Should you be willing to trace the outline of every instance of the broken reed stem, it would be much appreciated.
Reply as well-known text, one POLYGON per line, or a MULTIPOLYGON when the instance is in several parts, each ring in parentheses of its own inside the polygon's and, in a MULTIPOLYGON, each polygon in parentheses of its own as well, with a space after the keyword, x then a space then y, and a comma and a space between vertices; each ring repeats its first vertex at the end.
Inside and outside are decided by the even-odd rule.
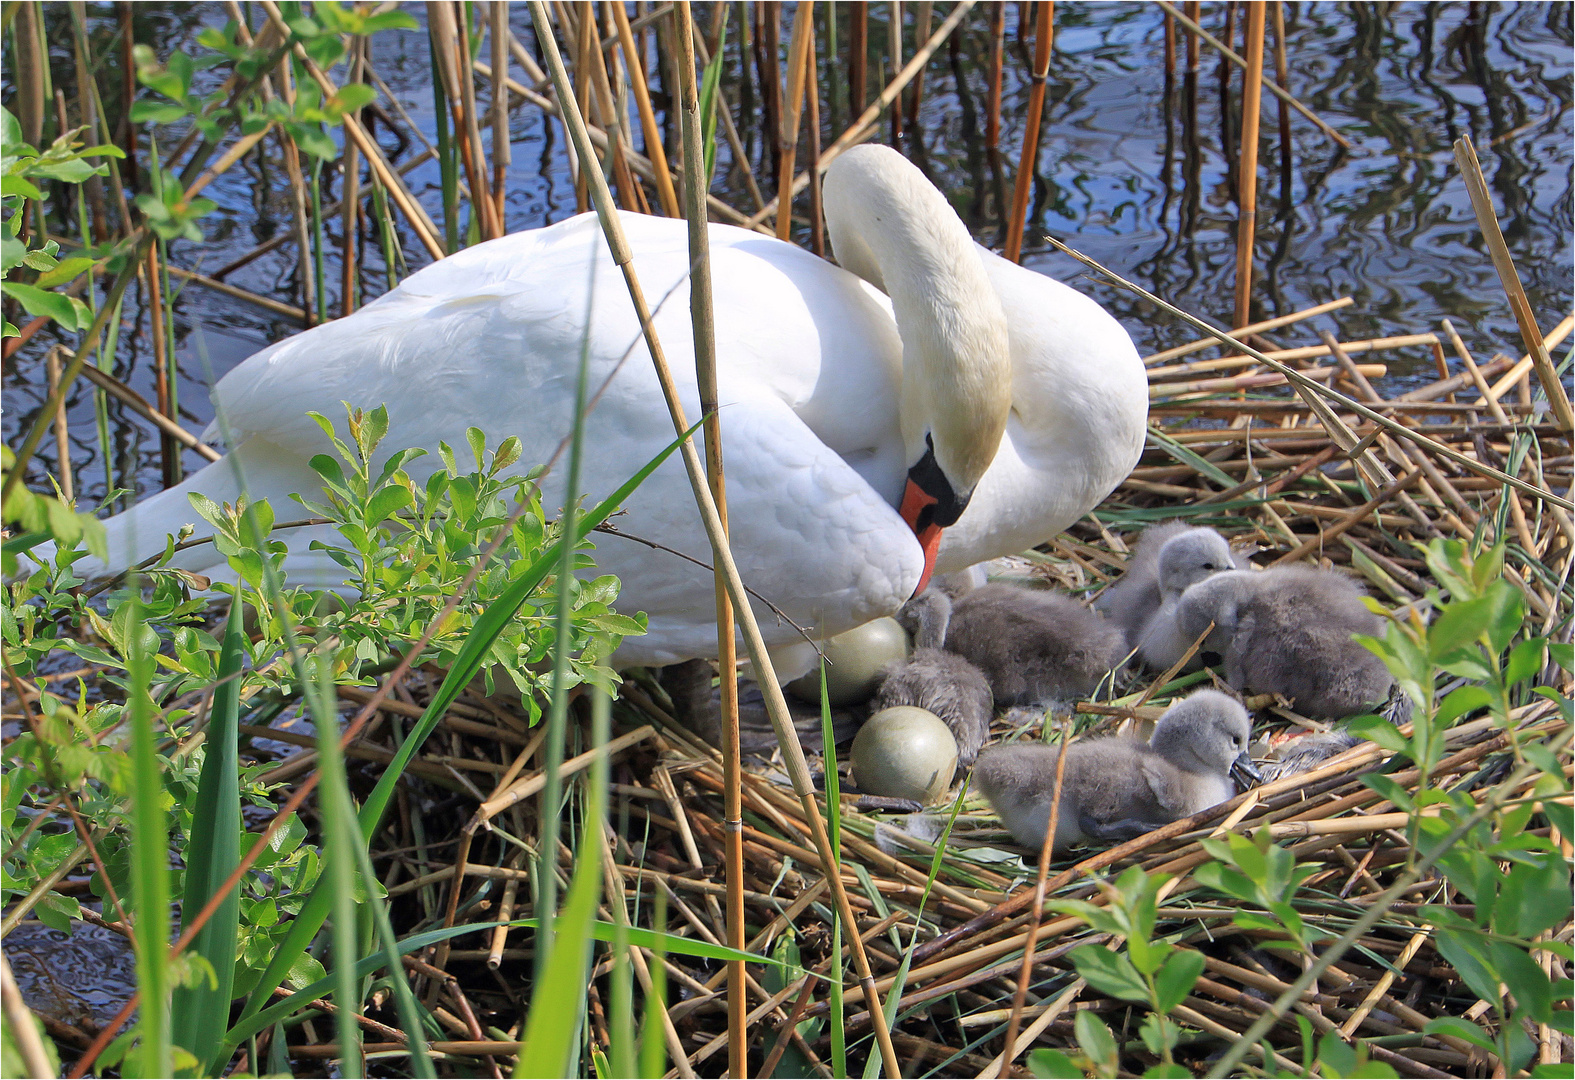
MULTIPOLYGON (((848 926, 858 926, 818 807, 807 763, 756 619, 731 551, 693 439, 683 439, 679 450, 713 551, 714 565, 722 570, 793 788, 801 803, 823 874, 828 879, 838 912, 848 926)), ((585 169, 610 251, 623 274, 676 432, 682 434, 690 428, 633 265, 631 253, 605 181, 597 170, 585 169)), ((531 13, 557 89, 564 117, 583 156, 592 150, 584 119, 573 103, 572 88, 552 34, 547 10, 542 0, 530 0, 531 13)), ((863 943, 854 935, 851 941, 854 961, 872 1017, 877 1041, 886 1070, 892 1078, 902 1075, 863 943)))
POLYGON ((994 0, 991 6, 990 23, 991 49, 990 53, 989 86, 986 127, 986 147, 994 151, 999 148, 1004 62, 1005 15, 1005 0, 994 0))
MULTIPOLYGON (((391 167, 380 148, 367 134, 362 124, 348 114, 342 122, 346 136, 354 140, 358 148, 376 173, 384 188, 393 199, 422 244, 434 259, 442 259, 447 253, 437 240, 438 230, 406 186, 401 175, 391 167)), ((292 47, 294 54, 323 92, 325 98, 332 98, 338 89, 309 57, 300 43, 296 42, 292 47)), ((267 13, 272 24, 288 39, 291 33, 275 0, 260 0, 260 4, 267 13)), ((302 248, 303 252, 309 250, 308 245, 302 248)))
POLYGON ((506 233, 506 196, 507 172, 511 162, 511 141, 509 127, 509 93, 507 85, 509 28, 507 0, 493 0, 490 11, 489 30, 492 63, 491 96, 490 106, 492 130, 492 193, 494 201, 494 216, 500 237, 506 233))
POLYGON ((67 414, 63 395, 59 393, 61 368, 60 361, 61 347, 57 346, 47 351, 45 359, 47 387, 50 399, 57 401, 53 422, 56 441, 58 481, 62 498, 68 505, 75 499, 67 414))
MULTIPOLYGON (((1193 36, 1200 38, 1218 51, 1229 61, 1239 67, 1246 68, 1247 62, 1227 45, 1207 32, 1193 19, 1183 14, 1168 0, 1155 0, 1156 4, 1169 14, 1193 36)), ((1282 101, 1295 109, 1316 126, 1328 137, 1346 150, 1352 149, 1351 143, 1299 101, 1274 83, 1265 83, 1264 87, 1282 101)))
POLYGON ((1559 427, 1567 432, 1575 428, 1575 417, 1572 413, 1570 399, 1543 344, 1543 338, 1498 224, 1482 170, 1470 138, 1464 135, 1454 143, 1454 151, 1487 247, 1507 295, 1523 339, 1559 427))
POLYGON ((802 106, 808 79, 809 49, 814 33, 813 0, 803 0, 796 6, 790 41, 787 75, 788 83, 780 112, 781 129, 778 134, 779 160, 779 186, 775 224, 777 238, 786 241, 791 237, 792 217, 792 185, 802 106))
MULTIPOLYGON (((820 114, 820 99, 818 73, 818 45, 814 32, 809 35, 808 55, 806 63, 810 76, 807 83, 809 152, 812 160, 819 160, 821 149, 820 114)), ((810 244, 812 253, 825 258, 826 248, 821 176, 818 170, 810 170, 809 197, 810 227, 810 244)), ((832 24, 834 28, 834 11, 832 24)))
MULTIPOLYGON (((346 139, 342 155, 343 183, 341 205, 342 251, 340 317, 349 315, 356 309, 357 275, 357 243, 359 232, 359 152, 354 142, 346 139)), ((350 81, 359 81, 362 76, 366 43, 364 38, 352 38, 350 69, 350 81)))
POLYGON ((1265 0, 1248 0, 1247 42, 1248 56, 1242 91, 1242 126, 1238 167, 1239 216, 1237 240, 1235 322, 1240 327, 1249 321, 1252 282, 1260 111, 1262 94, 1265 33, 1265 0))
POLYGON ((1079 262, 1165 311, 1214 336, 1226 345, 1236 348, 1286 377, 1290 383, 1308 392, 1310 401, 1325 399, 1374 423, 1388 431, 1452 461, 1477 474, 1511 486, 1527 494, 1567 510, 1575 510, 1575 505, 1568 499, 1491 467, 1334 390, 1248 346, 1226 331, 1214 327, 1164 300, 1085 255, 1048 236, 1047 241, 1079 262))
MULTIPOLYGON (((162 294, 158 244, 154 243, 148 249, 145 268, 145 279, 147 308, 149 312, 157 410, 166 416, 170 413, 170 392, 168 356, 168 329, 165 323, 165 307, 162 294)), ((166 489, 179 482, 177 461, 172 456, 179 453, 162 432, 160 436, 162 480, 166 489)), ((57 408, 64 406, 63 395, 51 392, 51 397, 61 399, 57 408)))
MULTIPOLYGON (((1508 372, 1494 384, 1488 396, 1497 401, 1513 386, 1517 386, 1534 364, 1533 356, 1527 354, 1509 368, 1508 372)), ((1575 316, 1566 316, 1543 340, 1544 348, 1549 351, 1560 346, 1575 328, 1575 316)))
POLYGON ((867 97, 868 5, 863 3, 852 4, 852 18, 849 35, 849 47, 851 59, 851 67, 849 89, 850 115, 859 115, 864 111, 867 97))
MULTIPOLYGON (((888 54, 890 62, 889 70, 893 76, 902 68, 902 48, 903 6, 901 0, 891 0, 890 13, 887 24, 888 54)), ((901 93, 891 101, 890 129, 892 146, 901 147, 904 134, 901 93)))
POLYGON ((1014 263, 1020 262, 1030 193, 1037 160, 1038 140, 1046 89, 1045 85, 1051 54, 1054 4, 1052 0, 1042 0, 1036 9, 1037 15, 1034 63, 1030 75, 1032 83, 1027 116, 1003 257, 1014 263))
POLYGON ((1063 786, 1067 752, 1072 734, 1072 716, 1069 712, 1063 720, 1060 752, 1057 757, 1046 831, 1041 846, 1031 908, 1031 917, 1024 946, 1024 952, 1004 1040, 1001 1064, 996 1076, 1006 1073, 1013 1059, 1022 1012, 1031 978, 1036 946, 1044 905, 1049 868, 1060 814, 1060 799, 1063 786))
POLYGON ((633 89, 641 121, 645 149, 652 166, 653 179, 664 216, 677 218, 682 215, 673 184, 660 131, 657 125, 643 68, 643 55, 637 45, 623 3, 617 1, 611 5, 625 62, 624 67, 633 89))
MULTIPOLYGON (((824 172, 834 160, 849 148, 864 139, 888 106, 961 22, 977 0, 959 0, 947 18, 925 44, 909 61, 902 71, 843 133, 835 142, 822 153, 813 168, 824 172)), ((775 212, 777 200, 774 199, 744 223, 746 227, 753 228, 775 212)), ((791 191, 794 196, 808 184, 808 171, 795 178, 791 191)), ((855 5, 861 11, 864 5, 855 5)))
MULTIPOLYGON (((678 44, 677 67, 681 105, 680 119, 684 156, 684 211, 687 222, 691 265, 690 304, 694 341, 696 374, 704 425, 707 480, 724 537, 728 527, 717 381, 717 360, 705 196, 706 184, 690 5, 684 0, 675 5, 673 40, 678 44)), ((744 929, 741 764, 734 617, 723 572, 714 571, 724 788, 724 824, 727 944, 734 949, 744 949, 744 929)), ((727 963, 729 1076, 747 1076, 745 969, 742 961, 727 963)))

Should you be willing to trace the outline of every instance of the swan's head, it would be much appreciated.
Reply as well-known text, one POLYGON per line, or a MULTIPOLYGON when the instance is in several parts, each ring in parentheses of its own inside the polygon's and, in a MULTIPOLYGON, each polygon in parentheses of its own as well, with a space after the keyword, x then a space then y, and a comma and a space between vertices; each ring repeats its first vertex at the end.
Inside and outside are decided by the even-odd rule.
POLYGON ((910 466, 900 510, 925 551, 925 570, 918 587, 922 591, 933 568, 943 528, 957 522, 999 446, 1011 407, 1011 367, 1005 314, 967 229, 941 193, 904 156, 887 147, 867 145, 848 150, 827 169, 824 192, 827 226, 839 264, 889 294, 903 346, 901 427, 910 466))
POLYGON ((1233 556, 1226 540, 1212 528, 1200 527, 1186 530, 1168 539, 1162 546, 1159 553, 1159 580, 1162 593, 1167 599, 1177 597, 1188 588, 1213 574, 1235 568, 1233 556))
POLYGON ((1151 747, 1184 771, 1222 777, 1233 776, 1245 787, 1263 779, 1251 760, 1248 748, 1251 731, 1250 718, 1242 704, 1224 693, 1210 689, 1198 691, 1169 708, 1157 724, 1150 742, 1151 747))

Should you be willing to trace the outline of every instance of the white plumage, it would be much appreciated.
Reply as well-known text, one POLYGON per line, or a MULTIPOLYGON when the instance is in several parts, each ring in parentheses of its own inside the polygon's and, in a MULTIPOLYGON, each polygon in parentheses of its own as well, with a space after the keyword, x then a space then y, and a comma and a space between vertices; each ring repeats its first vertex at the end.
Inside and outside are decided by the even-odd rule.
MULTIPOLYGON (((1027 548, 1071 524, 1126 477, 1142 449, 1147 397, 1142 366, 1126 332, 1096 304, 1066 286, 975 248, 955 214, 910 164, 886 148, 863 147, 843 155, 826 180, 833 240, 844 261, 893 289, 896 303, 866 281, 791 245, 719 224, 710 229, 723 442, 734 553, 745 582, 802 624, 828 636, 898 609, 920 583, 924 557, 913 532, 894 508, 928 434, 955 483, 970 453, 984 464, 967 511, 944 535, 936 569, 944 572, 1027 548), (1007 358, 998 357, 1000 312, 1005 315, 1011 407, 998 448, 961 446, 947 432, 999 387, 1007 358)), ((309 457, 332 451, 308 411, 342 419, 342 402, 389 409, 390 431, 381 449, 463 447, 466 427, 480 427, 492 445, 512 434, 524 443, 519 469, 546 461, 570 427, 576 367, 586 333, 593 390, 628 356, 588 420, 582 488, 592 504, 622 483, 674 437, 631 303, 592 213, 554 225, 480 244, 427 267, 354 315, 289 338, 249 358, 219 381, 213 396, 233 450, 224 458, 107 522, 114 570, 145 558, 186 522, 211 532, 189 507, 187 491, 233 502, 241 487, 272 502, 281 521, 291 517, 289 494, 316 488, 309 457)), ((620 610, 650 614, 650 634, 625 641, 615 663, 658 664, 715 654, 714 605, 710 573, 630 540, 596 536, 598 570, 622 579, 620 610)), ((623 213, 636 271, 652 304, 673 290, 654 320, 690 418, 699 418, 686 278, 690 263, 683 221, 623 213)), ((617 527, 709 562, 709 551, 681 464, 674 457, 632 496, 617 527)), ((288 581, 319 586, 339 585, 343 571, 307 546, 317 529, 286 532, 288 581)), ((756 605, 768 644, 790 645, 798 634, 756 605)), ((209 545, 177 555, 177 565, 209 571, 220 561, 209 545)), ((561 466, 543 484, 549 513, 565 501, 561 466)), ((418 480, 440 464, 435 454, 410 463, 418 480)))

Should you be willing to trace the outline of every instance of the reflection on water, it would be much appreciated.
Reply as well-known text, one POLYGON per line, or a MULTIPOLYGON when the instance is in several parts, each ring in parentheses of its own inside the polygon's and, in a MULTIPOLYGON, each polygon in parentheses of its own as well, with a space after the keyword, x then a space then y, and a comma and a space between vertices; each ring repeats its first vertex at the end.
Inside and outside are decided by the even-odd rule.
MULTIPOLYGON (((1353 338, 1431 330, 1448 316, 1478 356, 1520 351, 1518 334, 1455 168, 1450 142, 1465 133, 1476 143, 1517 266, 1545 330, 1571 309, 1571 5, 1528 4, 1286 4, 1289 89, 1356 145, 1346 153, 1293 113, 1288 157, 1282 157, 1275 101, 1265 98, 1261 146, 1255 313, 1269 318, 1349 293, 1357 305, 1283 337, 1304 344, 1322 326, 1353 338)), ((1163 12, 1149 5, 1060 3, 1025 263, 1073 280, 1079 268, 1039 239, 1054 235, 1198 315, 1229 321, 1234 275, 1234 107, 1222 113, 1222 64, 1206 47, 1189 77, 1182 48, 1175 78, 1166 77, 1163 12)), ((982 243, 999 247, 1028 99, 1027 54, 1016 33, 1019 5, 1007 4, 1003 142, 997 153, 983 143, 990 47, 987 5, 980 5, 927 68, 918 125, 908 125, 904 149, 946 192, 982 243)), ((176 301, 180 414, 196 430, 210 419, 205 385, 253 351, 298 329, 290 321, 193 285, 176 301)), ((206 242, 177 244, 176 262, 212 273, 290 227, 291 203, 282 166, 252 157, 208 188, 222 209, 208 221, 206 242)), ((513 115, 507 222, 511 230, 540 226, 575 212, 561 133, 528 105, 513 115)), ((429 140, 434 127, 425 35, 395 32, 377 38, 373 65, 429 140)), ((151 429, 110 402, 110 455, 117 484, 157 485, 158 440, 151 429)), ((42 398, 42 334, 5 371, 5 438, 14 445, 42 398)), ((137 38, 176 46, 225 17, 219 5, 137 5, 137 38)), ((1119 315, 1145 353, 1192 336, 1115 288, 1082 278, 1082 285, 1119 315)), ((107 490, 89 393, 79 384, 69 408, 79 491, 96 500, 107 490)), ((294 300, 299 256, 288 243, 226 276, 229 282, 265 295, 294 300)), ((147 314, 133 289, 117 362, 118 372, 151 399, 147 314)), ((728 88, 762 188, 776 190, 758 109, 741 110, 737 81, 728 88)), ((845 96, 823 102, 823 144, 848 117, 846 60, 823 62, 823 83, 845 96)), ((754 206, 725 143, 720 147, 718 193, 740 209, 754 206)), ((434 218, 441 220, 440 174, 430 162, 409 172, 408 181, 434 218)), ((1426 353, 1388 353, 1393 388, 1433 374, 1426 353)), ((370 297, 387 288, 376 238, 362 237, 363 288, 370 297)), ((418 139, 380 122, 377 137, 396 161, 421 151, 418 139)), ((884 45, 889 4, 869 7, 871 48, 884 45)), ((1213 34, 1224 32, 1225 5, 1205 3, 1202 22, 1213 34)), ((53 465, 53 440, 45 440, 32 481, 53 465)), ((529 43, 528 13, 515 6, 515 31, 529 43)), ((733 32, 728 79, 737 80, 737 32, 733 32)), ((336 197, 338 181, 325 171, 325 205, 336 197)), ((408 235, 405 251, 416 266, 426 260, 408 235)), ((845 45, 851 5, 837 5, 845 45)), ((330 248, 337 251, 339 222, 328 222, 330 248)), ((69 56, 57 39, 56 64, 69 56)))

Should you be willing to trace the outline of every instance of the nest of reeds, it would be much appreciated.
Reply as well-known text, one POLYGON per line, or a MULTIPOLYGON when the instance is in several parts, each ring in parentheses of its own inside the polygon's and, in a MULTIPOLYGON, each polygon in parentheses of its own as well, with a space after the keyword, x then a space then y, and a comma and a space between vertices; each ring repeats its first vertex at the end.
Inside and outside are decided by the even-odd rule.
MULTIPOLYGON (((1522 591, 1534 631, 1568 630, 1571 539, 1560 513, 1349 415, 1326 427, 1298 397, 1240 396, 1270 379, 1239 357, 1183 363, 1175 350, 1150 359, 1155 416, 1148 450, 1132 476, 1090 518, 1014 562, 1013 572, 1089 596, 1119 575, 1134 531, 1152 520, 1183 516, 1257 548, 1256 561, 1312 560, 1350 572, 1400 616, 1426 615, 1432 582, 1416 544, 1430 537, 1506 536, 1509 578, 1522 591)), ((1319 766, 1107 851, 1079 851, 1049 867, 1049 899, 1101 900, 1104 880, 1133 865, 1173 879, 1161 893, 1155 933, 1203 952, 1207 968, 1171 1018, 1185 1029, 1176 1060, 1200 1072, 1288 990, 1306 962, 1274 930, 1237 924, 1244 902, 1205 890, 1189 873, 1209 860, 1204 838, 1264 831, 1312 870, 1296 900, 1317 945, 1345 931, 1413 860, 1406 814, 1362 780, 1387 766, 1390 753, 1366 742, 1319 766)), ((1030 925, 1037 854, 1014 846, 980 797, 967 797, 957 818, 862 813, 852 796, 840 803, 841 873, 882 996, 905 971, 891 1033, 907 1075, 997 1075, 1030 925)), ((747 950, 779 962, 749 966, 745 987, 752 1075, 831 1075, 834 1054, 846 1052, 855 1068, 873 1052, 870 1018, 850 977, 834 1015, 832 908, 802 803, 768 761, 743 774, 743 898, 747 950)), ((448 792, 406 796, 378 859, 396 909, 419 927, 528 917, 530 889, 521 846, 457 827, 481 803, 491 824, 515 836, 530 837, 541 739, 497 700, 462 699, 414 771, 448 792)), ((656 679, 629 678, 617 706, 612 808, 603 859, 603 920, 620 904, 629 923, 715 944, 724 941, 725 784, 719 754, 676 723, 656 679)), ((1487 1012, 1440 953, 1423 905, 1473 910, 1436 871, 1413 883, 1267 1034, 1280 1068, 1296 1068, 1305 1020, 1317 1035, 1336 1031, 1403 1076, 1490 1075, 1489 1058, 1460 1037, 1426 1030, 1434 1018, 1487 1012)), ((1544 489, 1569 488, 1569 439, 1515 397, 1529 367, 1505 359, 1386 401, 1371 392, 1376 370, 1351 362, 1351 353, 1442 345, 1429 335, 1383 342, 1328 343, 1278 354, 1362 397, 1475 462, 1518 465, 1544 489)), ((489 927, 409 962, 453 1036, 434 1051, 506 1064, 531 978, 530 933, 489 927)), ((1035 1045, 1074 1050, 1077 1011, 1100 1013, 1136 1065, 1155 1061, 1136 1034, 1144 1010, 1081 984, 1068 954, 1104 937, 1078 918, 1042 914, 1010 1073, 1023 1076, 1022 1055, 1035 1045)), ((674 1075, 720 1075, 727 1063, 726 965, 637 946, 629 951, 642 987, 666 979, 659 1018, 674 1075)), ((1510 735, 1487 719, 1468 717, 1451 729, 1432 786, 1473 792, 1501 782, 1512 755, 1510 735)), ((1152 718, 1195 680, 1127 676, 1098 701, 1078 702, 1070 722, 1085 733, 1152 718)), ((1554 702, 1538 697, 1513 712, 1519 740, 1546 739, 1566 726, 1554 702)), ((1318 726, 1267 697, 1249 700, 1264 742, 1318 726)), ((609 954, 598 952, 590 994, 591 1045, 608 1043, 609 954)), ((1544 1026, 1538 1033, 1541 1061, 1570 1061, 1570 1039, 1544 1026)), ((416 715, 426 689, 417 675, 385 709, 416 715)), ((368 1033, 368 1052, 399 1050, 392 1028, 368 1033)), ((293 1057, 333 1056, 332 1045, 291 1045, 293 1057)), ((1388 778, 1414 792, 1418 770, 1401 767, 1388 778)), ((370 743, 350 751, 374 762, 388 751, 370 743)), ((579 775, 593 755, 570 757, 564 774, 579 775)), ((567 882, 575 857, 564 847, 558 868, 567 882)), ((1568 319, 1547 340, 1553 348, 1571 328, 1568 319)), ((1563 961, 1546 955, 1552 976, 1563 977, 1563 961)), ((1568 918, 1549 936, 1568 940, 1568 918)))

